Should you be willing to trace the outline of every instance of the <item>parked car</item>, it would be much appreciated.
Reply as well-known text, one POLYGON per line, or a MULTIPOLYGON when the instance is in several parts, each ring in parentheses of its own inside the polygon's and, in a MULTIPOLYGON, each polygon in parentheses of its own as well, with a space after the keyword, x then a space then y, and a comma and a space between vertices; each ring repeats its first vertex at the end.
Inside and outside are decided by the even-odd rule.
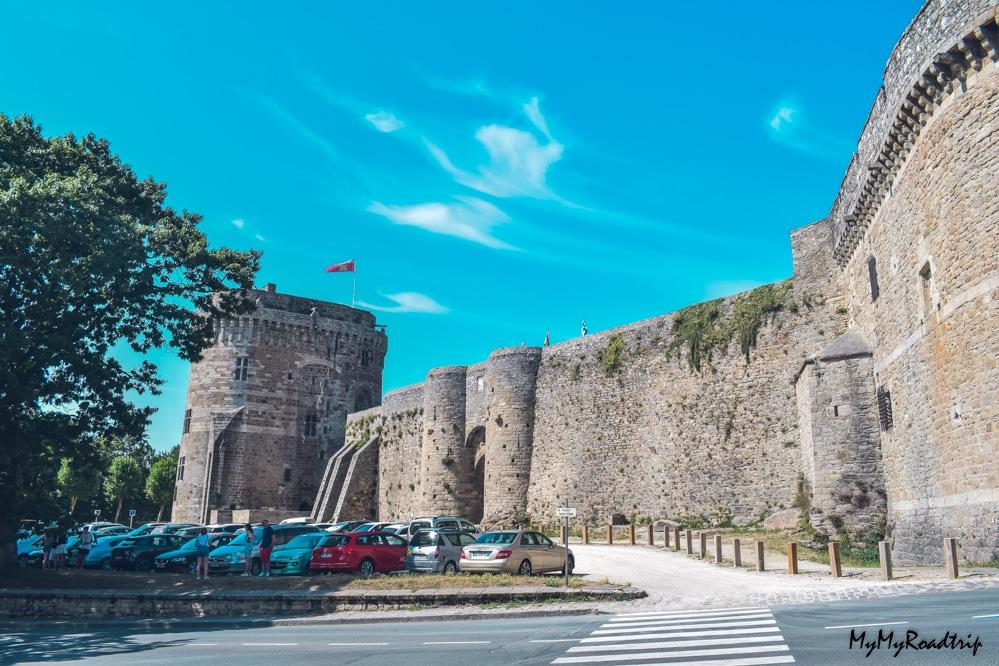
POLYGON ((409 535, 410 537, 420 529, 429 528, 436 528, 455 529, 470 532, 476 534, 480 533, 480 528, 461 516, 439 516, 430 518, 417 518, 410 521, 410 526, 409 535))
POLYGON ((19 539, 16 543, 16 554, 19 559, 22 555, 26 556, 28 553, 42 548, 44 537, 43 533, 36 535, 32 535, 19 539))
POLYGON ((127 535, 133 537, 144 536, 152 533, 154 529, 169 524, 164 522, 151 522, 142 524, 128 532, 127 535))
POLYGON ((98 537, 103 536, 122 536, 130 533, 130 531, 127 527, 121 526, 112 526, 108 527, 98 528, 89 531, 98 537))
POLYGON ((407 571, 427 572, 453 574, 458 573, 462 547, 471 544, 476 541, 476 536, 469 532, 462 532, 455 530, 435 529, 431 528, 418 531, 409 542, 405 563, 407 571))
POLYGON ((187 538, 191 538, 198 535, 201 529, 201 526, 193 526, 191 527, 184 527, 177 530, 174 534, 187 538))
POLYGON ((384 527, 390 524, 386 522, 366 522, 357 526, 350 530, 352 532, 357 532, 361 533, 365 532, 384 531, 384 527))
POLYGON ((159 525, 153 528, 150 534, 174 534, 181 530, 186 528, 199 527, 197 525, 189 523, 168 523, 159 525))
MULTIPOLYGON (((244 569, 245 558, 244 551, 246 540, 245 534, 241 533, 228 544, 210 551, 209 564, 209 573, 242 573, 244 569)), ((320 532, 313 525, 273 525, 274 533, 272 560, 279 549, 296 537, 302 534, 320 532)), ((259 549, 260 528, 255 526, 256 537, 251 554, 251 571, 254 575, 260 572, 259 549)))
MULTIPOLYGON (((195 573, 197 561, 196 546, 196 538, 190 538, 177 549, 165 552, 156 557, 154 563, 156 571, 195 573)), ((225 545, 234 539, 236 535, 219 532, 209 534, 209 548, 214 548, 225 545)))
POLYGON ((154 567, 154 559, 161 554, 178 548, 187 540, 182 537, 170 534, 153 534, 144 536, 125 538, 112 548, 110 560, 110 568, 118 570, 134 570, 142 572, 151 571, 154 567))
POLYGON ((407 545, 406 541, 397 535, 386 532, 364 532, 362 533, 336 533, 325 536, 320 540, 314 550, 309 566, 311 571, 359 572, 363 575, 370 576, 377 572, 387 572, 403 570, 405 566, 406 549, 407 545))
POLYGON ((313 518, 305 516, 306 517, 298 517, 285 519, 280 521, 279 525, 295 525, 314 524, 315 522, 313 518))
POLYGON ((83 564, 84 568, 93 568, 110 569, 110 559, 113 547, 122 541, 130 537, 127 536, 109 536, 107 537, 98 537, 96 542, 88 554, 83 564))
POLYGON ((574 558, 572 552, 556 544, 543 534, 532 531, 497 531, 481 533, 474 543, 462 548, 459 566, 462 572, 500 572, 517 573, 523 575, 556 571, 563 571, 563 567, 567 566, 570 573, 574 567, 574 558))
POLYGON ((321 532, 301 534, 295 537, 281 548, 272 554, 271 563, 271 573, 278 575, 308 574, 309 570, 309 565, 313 555, 313 551, 317 544, 325 535, 321 532))
POLYGON ((329 532, 351 532, 358 526, 363 524, 368 521, 342 521, 329 526, 325 530, 329 532))
POLYGON ((228 523, 224 524, 216 524, 208 525, 207 528, 209 533, 217 533, 217 532, 233 534, 237 533, 244 528, 244 524, 238 523, 228 523))

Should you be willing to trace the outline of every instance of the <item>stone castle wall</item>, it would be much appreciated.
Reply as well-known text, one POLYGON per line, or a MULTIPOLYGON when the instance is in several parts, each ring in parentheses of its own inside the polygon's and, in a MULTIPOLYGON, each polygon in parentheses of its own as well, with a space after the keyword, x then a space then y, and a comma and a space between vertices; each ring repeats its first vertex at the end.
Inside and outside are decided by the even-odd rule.
POLYGON ((343 444, 347 413, 372 406, 380 399, 382 369, 387 337, 375 328, 372 314, 335 304, 279 294, 270 286, 264 290, 249 290, 246 296, 258 306, 252 314, 218 323, 216 343, 192 366, 186 407, 191 417, 182 437, 179 455, 185 464, 178 474, 173 512, 174 519, 196 522, 228 518, 233 510, 260 509, 308 513, 316 496, 320 476, 327 459, 343 444), (238 359, 246 359, 245 377, 237 373, 238 359))

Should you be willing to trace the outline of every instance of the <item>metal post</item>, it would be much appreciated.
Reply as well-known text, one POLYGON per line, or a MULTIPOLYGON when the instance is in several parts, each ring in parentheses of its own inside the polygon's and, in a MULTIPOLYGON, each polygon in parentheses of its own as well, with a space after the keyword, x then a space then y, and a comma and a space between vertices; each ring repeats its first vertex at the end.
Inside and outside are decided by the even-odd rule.
POLYGON ((880 565, 882 576, 885 580, 892 580, 893 576, 892 569, 891 552, 888 541, 884 540, 879 542, 880 565))
POLYGON ((722 536, 719 534, 714 535, 714 536, 714 549, 715 547, 714 559, 715 563, 722 564, 722 536))
POLYGON ((956 548, 957 538, 946 538, 943 540, 944 548, 945 570, 949 578, 959 578, 957 554, 956 548))
POLYGON ((761 572, 765 571, 764 554, 764 542, 759 540, 755 542, 757 565, 757 570, 761 572))
POLYGON ((839 542, 833 541, 828 543, 830 566, 831 573, 833 577, 842 577, 842 570, 840 554, 839 542))
MULTIPOLYGON (((563 545, 565 550, 564 555, 563 569, 565 586, 569 588, 569 569, 568 565, 569 557, 569 546, 568 542, 569 530, 569 518, 567 514, 563 518, 563 545)), ((568 498, 566 498, 566 508, 568 508, 568 498)))
POLYGON ((797 543, 793 542, 789 542, 787 545, 788 573, 793 575, 798 573, 797 543))
POLYGON ((741 557, 741 542, 740 538, 733 538, 734 560, 734 565, 737 569, 742 566, 741 557))

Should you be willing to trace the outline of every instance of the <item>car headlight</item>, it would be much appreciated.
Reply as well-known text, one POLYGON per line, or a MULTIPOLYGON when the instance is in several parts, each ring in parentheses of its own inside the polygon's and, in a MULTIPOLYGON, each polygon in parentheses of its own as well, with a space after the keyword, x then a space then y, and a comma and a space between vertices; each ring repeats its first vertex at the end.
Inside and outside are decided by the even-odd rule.
POLYGON ((297 559, 300 563, 308 561, 312 558, 310 553, 303 553, 299 555, 297 559))
POLYGON ((237 563, 245 561, 245 557, 243 553, 237 552, 230 557, 231 562, 237 563))
POLYGON ((183 562, 185 561, 185 557, 181 556, 176 556, 178 557, 174 557, 170 560, 173 562, 183 562))

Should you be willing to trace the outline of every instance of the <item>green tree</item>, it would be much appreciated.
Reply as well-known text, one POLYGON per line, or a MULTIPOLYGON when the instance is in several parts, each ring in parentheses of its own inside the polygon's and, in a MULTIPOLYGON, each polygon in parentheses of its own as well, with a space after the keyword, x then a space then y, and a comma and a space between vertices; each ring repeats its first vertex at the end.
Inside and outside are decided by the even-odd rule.
POLYGON ((138 462, 128 456, 118 456, 112 460, 104 480, 104 490, 108 500, 116 503, 114 522, 119 522, 124 500, 135 497, 141 493, 145 479, 143 471, 138 462))
POLYGON ((131 367, 110 354, 116 345, 124 345, 141 357, 151 350, 170 345, 182 359, 194 361, 211 342, 215 321, 251 311, 254 307, 245 297, 259 263, 259 253, 211 247, 199 227, 200 215, 166 206, 166 186, 150 178, 142 180, 110 150, 107 141, 91 136, 46 137, 30 117, 10 118, 0 113, 0 561, 13 565, 13 537, 17 518, 35 512, 39 496, 52 491, 60 459, 90 454, 99 435, 141 438, 152 409, 134 406, 127 393, 156 393, 161 383, 154 364, 145 359, 131 367))
POLYGON ((172 502, 174 493, 179 451, 179 446, 175 446, 171 451, 156 458, 150 468, 145 487, 146 496, 152 501, 159 506, 156 520, 160 522, 166 504, 172 502))
POLYGON ((96 495, 101 490, 101 476, 98 467, 91 462, 78 460, 67 457, 62 459, 56 478, 58 489, 61 495, 70 499, 70 515, 74 513, 79 499, 88 499, 96 495))

